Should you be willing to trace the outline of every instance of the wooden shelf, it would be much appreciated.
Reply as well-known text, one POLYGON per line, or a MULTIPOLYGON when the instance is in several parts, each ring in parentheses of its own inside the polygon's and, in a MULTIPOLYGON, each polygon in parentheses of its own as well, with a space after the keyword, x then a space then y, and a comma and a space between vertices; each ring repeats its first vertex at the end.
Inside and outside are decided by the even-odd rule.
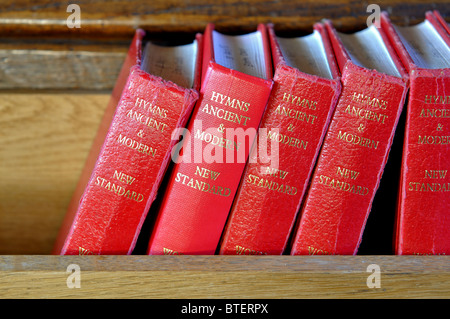
POLYGON ((262 256, 0 256, 0 298, 179 298, 183 299, 200 298, 244 298, 248 299, 307 298, 448 298, 450 294, 450 266, 448 257, 437 256, 262 256), (67 279, 71 272, 67 273, 67 267, 72 264, 80 266, 80 288, 68 288, 67 279), (380 267, 380 288, 369 288, 366 281, 372 273, 366 269, 373 263, 380 267))
MULTIPOLYGON (((450 298, 450 266, 448 256, 395 256, 383 254, 348 256, 50 256, 51 250, 59 228, 105 108, 135 28, 140 26, 156 37, 166 31, 178 34, 202 32, 207 22, 215 22, 218 28, 230 31, 248 31, 260 22, 274 22, 277 30, 308 32, 314 22, 329 17, 342 32, 363 28, 367 20, 366 4, 348 0, 290 1, 240 1, 232 0, 210 1, 117 1, 114 5, 95 1, 81 4, 82 24, 81 29, 70 29, 65 26, 67 1, 23 1, 19 3, 11 0, 0 3, 0 298, 313 298, 450 298), (81 289, 67 288, 67 267, 75 263, 81 268, 81 289), (370 273, 366 271, 369 264, 377 264, 381 271, 381 288, 368 288, 366 281, 370 273)), ((389 11, 394 23, 407 24, 421 21, 426 10, 438 9, 446 17, 450 17, 450 8, 447 1, 379 1, 380 9, 389 11)), ((380 237, 389 238, 390 234, 381 232, 380 237)))
MULTIPOLYGON (((0 33, 12 37, 22 37, 31 35, 44 36, 61 36, 74 38, 87 37, 129 38, 133 33, 135 28, 139 26, 151 32, 202 32, 207 22, 214 22, 218 27, 231 31, 252 31, 257 23, 276 23, 278 30, 312 30, 312 25, 324 18, 332 19, 339 29, 350 31, 365 26, 368 15, 367 7, 370 2, 363 2, 347 0, 284 0, 280 1, 252 0, 247 1, 235 0, 203 0, 187 1, 173 0, 169 1, 161 0, 123 0, 110 3, 98 0, 80 3, 82 18, 81 28, 67 29, 66 20, 69 15, 66 11, 68 5, 67 1, 57 0, 22 1, 6 0, 1 5, 5 9, 0 11, 0 33)), ((427 1, 423 0, 378 0, 377 3, 381 9, 390 12, 392 21, 401 24, 415 23, 423 20, 423 13, 427 10, 439 10, 447 17, 450 9, 446 0, 427 1)))

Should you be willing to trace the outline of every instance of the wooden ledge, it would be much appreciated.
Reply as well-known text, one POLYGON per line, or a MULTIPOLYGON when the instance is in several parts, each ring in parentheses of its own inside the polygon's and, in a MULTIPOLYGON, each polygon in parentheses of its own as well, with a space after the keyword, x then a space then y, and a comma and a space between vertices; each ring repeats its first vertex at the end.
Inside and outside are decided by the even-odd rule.
POLYGON ((448 256, 46 256, 18 255, 16 256, 0 256, 0 297, 17 298, 251 298, 415 298, 450 298, 450 265, 448 256), (80 272, 80 288, 68 288, 67 281, 72 274, 69 265, 78 265, 80 272), (377 265, 380 270, 380 288, 369 288, 367 282, 374 271, 368 265, 377 265))
MULTIPOLYGON (((367 11, 368 3, 345 0, 309 0, 300 2, 295 0, 275 1, 266 1, 252 0, 248 1, 232 0, 213 1, 209 0, 183 1, 179 0, 119 1, 108 3, 98 0, 80 3, 81 28, 68 28, 66 21, 72 11, 67 12, 68 2, 59 0, 20 1, 6 0, 0 6, 0 35, 20 37, 24 35, 79 37, 115 37, 129 38, 138 26, 152 32, 201 32, 209 21, 229 31, 246 31, 253 30, 256 24, 272 22, 281 30, 311 30, 313 24, 324 18, 331 19, 342 31, 364 26, 369 15, 367 11)), ((436 0, 431 3, 424 0, 410 0, 406 3, 402 0, 380 0, 376 2, 381 9, 390 12, 393 22, 401 24, 415 23, 423 20, 423 13, 427 10, 439 10, 445 16, 449 16, 449 7, 446 0, 436 0)))

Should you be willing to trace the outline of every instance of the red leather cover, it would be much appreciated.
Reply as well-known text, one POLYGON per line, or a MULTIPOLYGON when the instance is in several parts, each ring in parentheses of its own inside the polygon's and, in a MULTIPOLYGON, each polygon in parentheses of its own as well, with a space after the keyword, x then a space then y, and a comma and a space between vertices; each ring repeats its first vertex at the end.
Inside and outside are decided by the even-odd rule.
MULTIPOLYGON (((450 112, 450 68, 440 69, 428 69, 417 67, 409 55, 395 29, 390 22, 388 16, 384 12, 381 22, 410 75, 410 85, 409 102, 407 106, 407 113, 398 208, 397 214, 395 252, 400 255, 405 254, 450 254, 450 198, 448 194, 450 190, 450 177, 448 173, 450 158, 449 138, 450 130, 449 116, 450 112)), ((425 17, 436 29, 446 43, 450 47, 450 39, 433 14, 429 11, 425 17)))
POLYGON ((141 53, 140 51, 142 39, 145 34, 142 30, 138 29, 135 33, 126 57, 112 92, 111 97, 106 108, 95 137, 81 174, 65 215, 52 251, 53 254, 59 254, 61 251, 67 236, 69 232, 75 217, 81 197, 90 178, 100 151, 119 102, 123 89, 127 81, 131 66, 136 65, 141 58, 141 53))
POLYGON ((212 41, 213 24, 208 24, 204 34, 204 74, 200 96, 188 126, 189 135, 184 137, 183 153, 173 168, 149 242, 148 254, 214 254, 216 250, 249 154, 249 149, 255 136, 272 87, 272 71, 269 64, 271 60, 267 39, 267 32, 264 25, 259 25, 258 29, 262 34, 265 52, 267 80, 248 75, 222 66, 215 62, 212 41), (246 117, 245 124, 224 120, 209 113, 208 108, 220 108, 246 117), (250 133, 246 142, 238 138, 232 138, 230 143, 219 138, 228 136, 226 132, 222 134, 220 128, 243 130, 250 133), (245 102, 248 107, 241 110, 220 103, 222 98, 245 102), (221 147, 214 147, 213 140, 220 141, 221 147), (241 143, 238 152, 234 149, 238 143, 241 143), (230 153, 234 160, 227 158, 230 153), (205 132, 202 139, 200 133, 205 132))
MULTIPOLYGON (((118 80, 105 117, 91 155, 98 154, 94 169, 89 164, 85 170, 91 167, 91 174, 78 205, 74 205, 68 213, 53 253, 60 254, 130 254, 134 248, 136 240, 148 210, 155 197, 170 158, 172 146, 176 143, 171 138, 172 131, 176 128, 185 125, 198 96, 197 90, 182 88, 173 83, 140 70, 142 43, 145 32, 138 29, 131 45, 128 56, 118 80), (113 111, 118 91, 123 88, 122 94, 112 119, 109 114, 113 111), (99 152, 94 150, 102 137, 103 144, 99 152), (108 130, 104 129, 108 120, 110 125, 108 130), (123 83, 127 73, 126 84, 123 83)), ((197 36, 197 40, 201 42, 201 36, 197 36)), ((200 75, 199 68, 196 75, 200 75)), ((198 68, 202 66, 197 62, 198 68)))
POLYGON ((439 11, 435 10, 431 13, 431 12, 426 13, 429 14, 433 14, 435 17, 446 31, 448 35, 449 34, 450 36, 450 26, 449 24, 443 17, 440 13, 439 11))
MULTIPOLYGON (((395 77, 355 65, 351 60, 334 28, 328 20, 325 25, 329 33, 341 72, 343 89, 322 147, 301 214, 292 245, 291 254, 356 254, 359 246, 375 193, 378 187, 393 139, 396 126, 404 103, 407 90, 407 78, 401 64, 390 45, 385 43, 402 77, 395 77)), ((381 36, 386 42, 385 35, 380 31, 381 36)))
MULTIPOLYGON (((308 74, 287 65, 281 52, 273 27, 269 25, 269 38, 271 43, 275 67, 274 86, 260 127, 270 132, 275 129, 280 131, 275 135, 278 147, 279 163, 265 163, 264 154, 260 154, 257 148, 253 149, 248 163, 222 239, 220 254, 262 254, 279 255, 284 252, 298 211, 330 120, 341 89, 338 69, 328 36, 322 24, 317 24, 313 27, 320 32, 328 55, 330 67, 334 76, 332 80, 308 74), (283 113, 282 109, 291 110, 297 115, 293 118, 283 113)), ((277 154, 269 142, 267 154, 277 154)))

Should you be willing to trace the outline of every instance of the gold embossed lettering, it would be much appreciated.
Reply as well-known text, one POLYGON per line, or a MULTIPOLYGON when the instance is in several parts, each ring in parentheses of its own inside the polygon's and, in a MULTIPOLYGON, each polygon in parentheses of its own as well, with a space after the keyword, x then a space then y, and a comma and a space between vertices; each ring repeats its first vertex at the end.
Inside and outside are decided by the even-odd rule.
POLYGON ((387 115, 371 111, 366 109, 348 105, 344 111, 346 113, 356 117, 363 118, 369 120, 378 122, 384 124, 386 119, 389 117, 387 115))
POLYGON ((205 168, 202 168, 198 166, 196 166, 195 176, 196 175, 198 175, 204 178, 209 179, 209 178, 215 181, 220 174, 220 172, 213 171, 205 168))
POLYGON ((145 144, 139 142, 131 138, 121 134, 118 135, 117 141, 118 143, 128 147, 135 150, 140 153, 150 156, 150 155, 154 157, 156 154, 157 150, 145 144))
POLYGON ((450 136, 423 136, 419 135, 418 140, 418 144, 424 144, 443 145, 448 145, 450 140, 450 136))
POLYGON ((223 94, 213 91, 210 100, 232 108, 241 110, 242 111, 247 112, 249 109, 250 103, 236 99, 237 98, 232 98, 223 94))
POLYGON ((308 254, 311 255, 331 255, 331 253, 325 250, 316 248, 311 246, 308 246, 308 254))
POLYGON ((385 110, 387 108, 388 102, 384 100, 368 96, 361 93, 358 93, 354 92, 352 98, 353 101, 369 106, 369 107, 381 109, 385 110))
POLYGON ((279 184, 278 182, 267 179, 262 178, 256 175, 250 174, 248 174, 247 178, 247 182, 252 184, 258 187, 265 188, 269 189, 269 190, 287 194, 288 195, 296 195, 298 191, 296 187, 284 184, 279 184))
POLYGON ((236 255, 267 255, 267 253, 260 251, 255 250, 240 246, 241 245, 236 245, 236 255))
POLYGON ((274 111, 277 114, 285 116, 294 119, 308 123, 313 124, 317 116, 298 110, 289 108, 279 105, 278 106, 274 111))
POLYGON ((425 178, 438 179, 442 179, 446 177, 447 170, 427 170, 426 168, 425 173, 425 178))
POLYGON ((266 167, 266 174, 270 174, 272 176, 277 177, 281 179, 285 179, 288 174, 288 172, 286 171, 280 170, 276 168, 266 167))
POLYGON ((136 100, 135 105, 135 107, 141 108, 149 112, 159 116, 163 118, 165 118, 167 117, 167 113, 168 111, 166 109, 158 107, 157 105, 153 105, 153 104, 138 97, 136 100))
POLYGON ((247 126, 247 122, 250 118, 250 117, 242 115, 217 107, 213 106, 214 105, 205 104, 201 110, 203 112, 216 117, 230 122, 239 124, 245 126, 247 126))
POLYGON ((96 255, 91 251, 81 247, 79 247, 79 255, 96 255))
POLYGON ((424 102, 428 104, 449 104, 450 102, 450 96, 431 95, 425 95, 424 102))
POLYGON ((184 185, 200 191, 209 193, 220 196, 227 197, 231 195, 231 189, 226 187, 216 185, 205 182, 181 173, 177 173, 176 178, 175 176, 175 181, 184 185))
POLYGON ((129 175, 128 175, 122 172, 115 170, 113 177, 120 181, 129 185, 130 185, 137 179, 129 175))
POLYGON ((288 145, 292 147, 299 148, 306 150, 307 144, 308 146, 308 141, 301 140, 297 138, 291 136, 285 135, 275 131, 269 130, 267 135, 268 139, 269 139, 288 145))
POLYGON ((338 135, 337 137, 345 142, 365 147, 370 148, 377 149, 379 144, 379 141, 372 140, 368 138, 362 137, 358 135, 352 134, 339 130, 338 135))
POLYGON ((209 144, 215 145, 223 148, 236 150, 238 151, 241 144, 240 142, 237 142, 217 136, 208 132, 202 131, 201 131, 197 129, 194 134, 194 138, 197 139, 201 140, 209 144))
POLYGON ((175 251, 174 250, 163 247, 163 254, 166 255, 183 255, 182 253, 175 251))
POLYGON ((431 183, 413 182, 409 182, 408 186, 408 190, 410 191, 425 192, 446 192, 450 191, 450 183, 431 183))
POLYGON ((450 109, 422 109, 420 113, 420 117, 426 118, 430 117, 439 118, 450 118, 450 109))
POLYGON ((318 179, 318 183, 337 190, 347 192, 353 193, 358 195, 365 196, 369 193, 369 189, 365 186, 357 185, 349 183, 324 175, 319 175, 318 179))
POLYGON ((359 176, 359 172, 351 170, 346 168, 340 167, 338 165, 337 170, 337 174, 344 178, 350 178, 354 180, 355 179, 359 176))

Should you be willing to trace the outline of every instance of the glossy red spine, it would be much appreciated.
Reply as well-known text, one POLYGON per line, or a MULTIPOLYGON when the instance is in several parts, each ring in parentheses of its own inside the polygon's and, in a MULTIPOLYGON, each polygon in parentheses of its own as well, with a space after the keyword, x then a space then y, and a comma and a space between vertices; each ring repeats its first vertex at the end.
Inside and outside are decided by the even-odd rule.
POLYGON ((247 165, 222 240, 220 254, 262 254, 279 255, 284 252, 318 154, 341 90, 339 74, 327 33, 322 24, 315 24, 314 29, 320 32, 328 58, 333 79, 328 79, 308 74, 287 65, 277 41, 273 27, 269 25, 269 34, 275 67, 274 86, 261 125, 260 138, 263 133, 268 142, 267 151, 262 154, 257 148, 252 149, 251 160, 247 165), (284 114, 283 109, 292 111, 302 115, 294 119, 284 114), (266 154, 278 157, 267 163, 266 154))
MULTIPOLYGON (((142 42, 145 33, 138 29, 131 45, 126 62, 123 67, 115 88, 103 122, 84 172, 86 180, 78 184, 85 187, 81 197, 75 197, 55 247, 54 254, 130 254, 134 247, 142 225, 151 204, 155 198, 159 186, 171 157, 171 150, 176 141, 171 139, 171 133, 175 128, 184 126, 198 97, 197 90, 184 88, 147 73, 140 69, 142 42), (116 97, 121 90, 120 100, 116 97)), ((196 37, 201 43, 201 35, 196 37)), ((197 76, 201 72, 197 68, 197 76)))
MULTIPOLYGON (((409 101, 407 107, 405 135, 404 141, 399 198, 397 214, 395 238, 395 253, 401 255, 424 254, 450 254, 450 198, 448 194, 450 190, 450 176, 448 172, 450 161, 449 137, 450 133, 450 124, 448 119, 450 100, 450 68, 436 69, 421 68, 416 65, 410 56, 395 29, 390 22, 387 14, 383 14, 381 22, 410 75, 410 86, 409 101)), ((431 12, 426 12, 426 18, 434 27, 449 47, 450 39, 442 26, 431 12)))
POLYGON ((383 32, 379 32, 395 64, 402 77, 392 76, 358 66, 352 62, 333 26, 328 20, 326 24, 342 75, 342 91, 321 150, 292 244, 291 254, 341 254, 349 255, 357 253, 368 216, 370 212, 374 196, 378 188, 407 92, 407 76, 393 49, 389 44, 383 32), (378 120, 372 120, 357 116, 351 111, 353 107, 379 113, 378 120), (373 107, 363 101, 373 101, 373 107))
POLYGON ((183 139, 183 151, 173 168, 150 239, 148 249, 148 254, 214 254, 216 250, 247 160, 251 144, 254 139, 269 97, 272 86, 272 76, 270 50, 267 40, 267 31, 264 25, 259 25, 258 29, 261 33, 265 50, 266 71, 267 75, 266 79, 255 77, 221 66, 215 62, 212 41, 213 24, 209 24, 204 35, 204 56, 202 85, 200 97, 188 126, 187 134, 183 139), (217 107, 246 116, 245 125, 223 120, 206 112, 205 107, 217 107), (227 107, 219 102, 222 97, 233 99, 248 103, 248 111, 227 107), (249 132, 244 141, 239 136, 229 137, 228 132, 249 132), (239 150, 235 149, 239 143, 239 150))
POLYGON ((434 15, 435 18, 441 25, 447 33, 449 36, 450 34, 450 26, 449 24, 440 13, 439 11, 435 10, 432 12, 427 12, 427 15, 434 15))

